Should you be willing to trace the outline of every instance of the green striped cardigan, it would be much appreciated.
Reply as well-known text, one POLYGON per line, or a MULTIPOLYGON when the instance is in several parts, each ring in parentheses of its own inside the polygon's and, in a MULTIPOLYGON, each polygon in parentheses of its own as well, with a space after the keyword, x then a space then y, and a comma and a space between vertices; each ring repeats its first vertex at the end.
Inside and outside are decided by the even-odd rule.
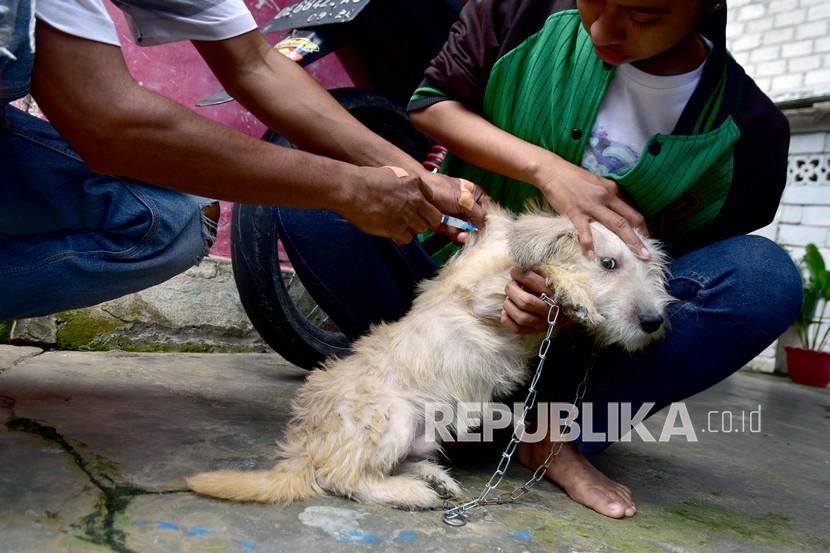
MULTIPOLYGON (((650 136, 635 166, 622 173, 602 175, 618 182, 632 205, 646 217, 653 235, 666 241, 674 253, 730 235, 748 232, 766 224, 773 219, 785 181, 789 132, 787 121, 727 53, 724 44, 725 10, 714 15, 701 30, 715 43, 700 81, 672 134, 650 136)), ((598 59, 572 2, 529 0, 470 0, 454 26, 447 44, 427 69, 425 79, 412 98, 408 110, 417 110, 446 99, 458 100, 511 134, 554 152, 574 164, 580 163, 599 108, 616 68, 598 59)), ((521 210, 527 199, 540 194, 533 186, 493 174, 450 155, 444 167, 446 173, 466 178, 484 186, 495 199, 512 210, 521 210)))

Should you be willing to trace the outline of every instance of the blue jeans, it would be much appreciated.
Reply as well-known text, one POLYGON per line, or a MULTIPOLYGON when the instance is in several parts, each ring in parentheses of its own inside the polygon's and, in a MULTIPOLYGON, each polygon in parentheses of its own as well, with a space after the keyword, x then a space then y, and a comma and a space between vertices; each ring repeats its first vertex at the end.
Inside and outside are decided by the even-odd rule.
POLYGON ((0 28, 0 105, 23 97, 28 93, 30 85, 30 79, 34 55, 33 29, 32 24, 34 20, 34 5, 32 0, 1 0, 0 6, 0 28))
POLYGON ((365 333, 372 324, 398 319, 407 312, 414 298, 416 285, 420 280, 434 276, 437 266, 416 242, 403 246, 397 246, 390 240, 369 236, 338 215, 329 211, 279 208, 277 212, 278 233, 300 279, 313 297, 349 338, 354 339, 365 333))
MULTIPOLYGON (((650 414, 702 391, 734 373, 774 341, 794 319, 802 302, 802 279, 786 251, 764 237, 748 235, 728 238, 679 256, 670 263, 669 292, 678 300, 667 309, 672 329, 664 339, 633 355, 616 348, 597 349, 584 401, 593 403, 593 430, 605 433, 608 402, 632 402, 632 415, 646 402, 656 403, 650 414)), ((321 307, 353 336, 366 332, 371 322, 395 320, 407 312, 416 282, 433 274, 425 253, 417 244, 399 248, 386 241, 369 238, 336 215, 326 212, 282 209, 279 216, 279 229, 298 275, 321 307)), ((563 332, 552 346, 539 388, 539 401, 571 402, 591 357, 592 346, 589 338, 577 332, 563 332)), ((609 446, 607 442, 578 443, 583 452, 598 452, 609 446)), ((521 391, 512 401, 523 401, 526 391, 521 391)))
POLYGON ((212 239, 200 209, 212 201, 121 178, 93 173, 48 123, 6 105, 0 112, 0 276, 0 320, 44 315, 98 303, 160 283, 196 264, 208 251, 212 239))

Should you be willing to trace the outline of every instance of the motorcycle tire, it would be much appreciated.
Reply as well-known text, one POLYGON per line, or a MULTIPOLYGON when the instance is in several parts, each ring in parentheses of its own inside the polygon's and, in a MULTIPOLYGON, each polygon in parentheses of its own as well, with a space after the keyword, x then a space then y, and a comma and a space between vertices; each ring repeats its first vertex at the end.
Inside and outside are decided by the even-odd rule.
MULTIPOLYGON (((234 276, 242 304, 253 326, 269 346, 294 365, 311 370, 326 358, 343 356, 350 351, 350 340, 332 324, 301 285, 290 269, 281 267, 278 243, 279 238, 276 221, 276 210, 273 206, 234 204, 231 227, 231 253, 234 276)), ((412 126, 402 105, 374 91, 349 88, 330 91, 343 107, 370 129, 417 159, 424 159, 432 144, 412 126)), ((277 133, 268 130, 262 139, 286 147, 295 147, 277 133)))

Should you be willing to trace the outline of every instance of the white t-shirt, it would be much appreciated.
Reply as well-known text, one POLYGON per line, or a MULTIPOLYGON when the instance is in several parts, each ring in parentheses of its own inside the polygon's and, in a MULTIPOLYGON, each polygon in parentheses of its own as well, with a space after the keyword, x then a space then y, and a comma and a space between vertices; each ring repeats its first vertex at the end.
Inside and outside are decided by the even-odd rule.
MULTIPOLYGON (((242 0, 113 0, 114 5, 124 12, 137 44, 146 46, 186 40, 220 40, 234 37, 257 28, 252 15, 242 0)), ((52 26, 71 35, 112 45, 121 46, 114 24, 101 0, 36 0, 36 16, 52 26)))
POLYGON ((636 164, 649 137, 657 133, 668 134, 672 132, 700 79, 706 62, 704 61, 698 68, 685 74, 666 76, 653 75, 642 71, 630 64, 619 65, 604 97, 582 159, 582 167, 598 175, 610 173, 622 174, 636 164))

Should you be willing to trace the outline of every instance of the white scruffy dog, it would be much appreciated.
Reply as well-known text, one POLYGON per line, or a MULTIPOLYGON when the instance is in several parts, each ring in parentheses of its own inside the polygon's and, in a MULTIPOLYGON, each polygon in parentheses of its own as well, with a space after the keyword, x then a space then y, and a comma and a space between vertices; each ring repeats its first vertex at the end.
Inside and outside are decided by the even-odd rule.
POLYGON ((631 351, 641 348, 665 333, 665 307, 671 300, 665 285, 666 258, 655 241, 646 241, 653 258, 649 263, 636 258, 619 237, 597 223, 592 223, 596 260, 590 261, 582 255, 574 227, 566 218, 537 210, 517 217, 495 207, 488 210, 487 226, 431 280, 424 282, 410 312, 396 323, 378 325, 354 344, 352 355, 330 361, 310 375, 293 402, 293 417, 277 447, 280 460, 270 471, 250 472, 227 470, 200 474, 187 479, 188 486, 197 493, 231 500, 288 503, 319 494, 332 493, 364 502, 385 504, 403 508, 429 508, 441 505, 442 498, 459 496, 461 487, 441 466, 422 458, 440 447, 437 436, 424 436, 425 404, 454 412, 458 402, 484 403, 515 390, 529 379, 528 363, 535 355, 542 336, 519 336, 502 327, 499 320, 512 265, 535 270, 545 277, 554 292, 554 299, 571 319, 587 328, 602 345, 617 344, 631 351))

